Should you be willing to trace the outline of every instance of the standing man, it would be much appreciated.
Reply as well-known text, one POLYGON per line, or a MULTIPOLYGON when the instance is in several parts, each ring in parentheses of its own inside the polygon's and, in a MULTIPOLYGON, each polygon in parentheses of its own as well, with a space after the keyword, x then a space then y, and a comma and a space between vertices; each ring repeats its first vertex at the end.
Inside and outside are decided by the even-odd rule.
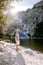
POLYGON ((15 37, 16 45, 16 51, 20 50, 19 49, 20 42, 19 37, 19 30, 17 28, 15 37))

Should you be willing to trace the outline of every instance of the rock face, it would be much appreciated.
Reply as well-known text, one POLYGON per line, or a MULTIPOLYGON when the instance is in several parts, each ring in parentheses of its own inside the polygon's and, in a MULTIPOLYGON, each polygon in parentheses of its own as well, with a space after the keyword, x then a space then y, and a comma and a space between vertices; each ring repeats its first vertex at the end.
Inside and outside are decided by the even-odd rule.
POLYGON ((39 8, 43 9, 43 0, 39 1, 41 2, 36 3, 33 7, 34 8, 39 8))
MULTIPOLYGON (((9 34, 13 32, 14 32, 15 28, 20 28, 21 29, 32 36, 34 35, 34 30, 35 32, 34 28, 36 28, 36 25, 42 21, 43 21, 43 0, 41 0, 41 1, 36 3, 33 7, 32 9, 28 9, 27 11, 22 11, 17 13, 15 19, 14 21, 14 17, 13 18, 12 22, 13 20, 14 22, 11 23, 8 28, 7 30, 8 35, 9 34), (16 18, 17 18, 17 19, 16 20, 16 18)), ((4 30, 6 28, 7 28, 6 26, 7 26, 9 25, 4 26, 6 27, 4 28, 3 26, 4 30)), ((6 33, 6 32, 5 31, 5 33, 6 33)))
POLYGON ((43 0, 39 2, 34 5, 32 9, 28 9, 28 10, 24 12, 24 14, 22 18, 23 26, 22 25, 23 29, 24 30, 27 32, 28 32, 29 35, 30 33, 31 37, 33 35, 35 30, 33 29, 37 27, 35 26, 42 21, 43 21, 43 0))
POLYGON ((43 21, 43 1, 41 0, 41 1, 36 3, 33 7, 32 9, 28 9, 27 11, 22 11, 17 13, 19 19, 20 17, 21 21, 21 26, 18 28, 20 28, 24 31, 32 36, 34 35, 34 30, 35 32, 34 28, 36 28, 36 25, 41 22, 43 21))
POLYGON ((18 52, 16 52, 15 48, 15 44, 5 42, 1 41, 0 42, 0 65, 43 65, 43 54, 36 51, 34 51, 28 48, 29 49, 24 48, 20 46, 20 48, 18 52))

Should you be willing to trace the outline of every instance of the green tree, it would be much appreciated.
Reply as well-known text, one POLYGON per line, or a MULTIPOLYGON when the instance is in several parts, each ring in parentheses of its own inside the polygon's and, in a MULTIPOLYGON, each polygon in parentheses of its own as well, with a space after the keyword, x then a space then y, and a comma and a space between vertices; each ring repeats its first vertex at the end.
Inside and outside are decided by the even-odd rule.
MULTIPOLYGON (((2 27, 5 22, 5 21, 7 17, 7 15, 3 14, 3 10, 4 12, 10 2, 15 1, 13 0, 0 0, 0 34, 2 31, 2 27)), ((14 0, 18 2, 19 1, 21 0, 14 0)))

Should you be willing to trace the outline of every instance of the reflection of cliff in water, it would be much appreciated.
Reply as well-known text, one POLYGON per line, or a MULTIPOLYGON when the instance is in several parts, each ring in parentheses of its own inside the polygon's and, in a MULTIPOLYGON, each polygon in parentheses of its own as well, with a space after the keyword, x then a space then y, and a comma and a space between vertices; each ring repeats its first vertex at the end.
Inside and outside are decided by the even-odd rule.
POLYGON ((21 45, 28 48, 28 47, 34 50, 40 51, 43 52, 43 39, 30 39, 28 40, 21 40, 21 45))

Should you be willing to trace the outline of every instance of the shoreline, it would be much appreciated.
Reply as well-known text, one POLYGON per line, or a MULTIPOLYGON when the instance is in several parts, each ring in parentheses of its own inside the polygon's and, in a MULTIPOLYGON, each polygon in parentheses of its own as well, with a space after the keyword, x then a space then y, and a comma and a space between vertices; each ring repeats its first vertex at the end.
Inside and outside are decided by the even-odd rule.
POLYGON ((41 53, 37 51, 32 50, 28 48, 25 48, 21 46, 18 48, 20 48, 18 52, 16 52, 15 48, 15 44, 10 43, 2 41, 0 41, 0 65, 43 65, 43 53, 41 53))

